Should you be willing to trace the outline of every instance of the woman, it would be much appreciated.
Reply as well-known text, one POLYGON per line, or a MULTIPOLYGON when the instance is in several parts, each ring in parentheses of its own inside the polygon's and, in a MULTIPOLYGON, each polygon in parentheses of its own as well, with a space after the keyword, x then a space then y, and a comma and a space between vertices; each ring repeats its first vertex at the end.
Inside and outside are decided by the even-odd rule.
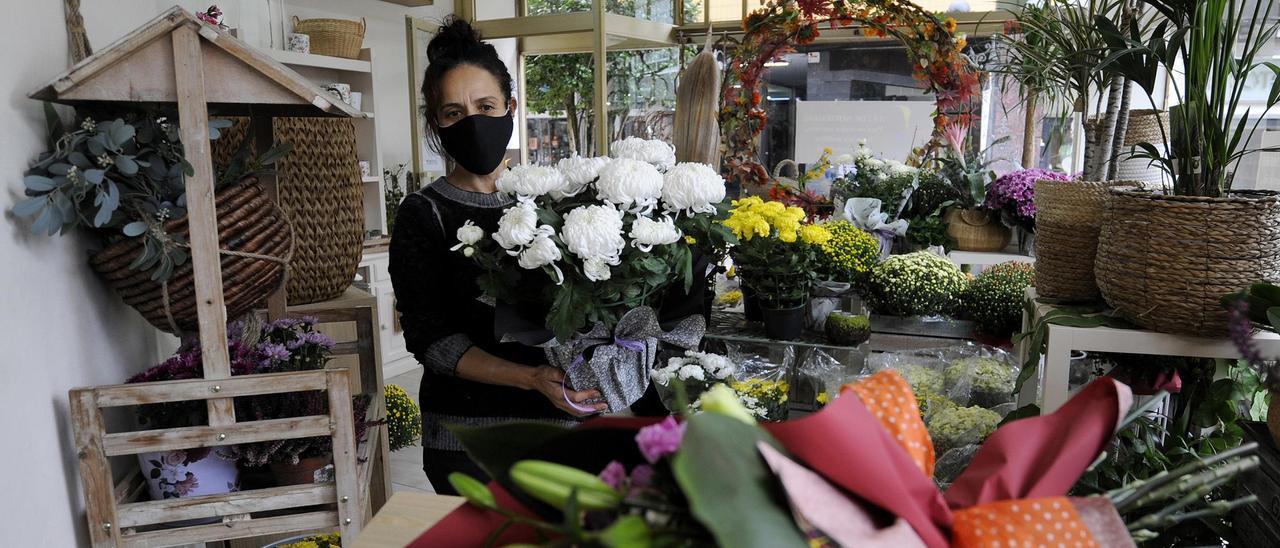
MULTIPOLYGON (((536 419, 570 424, 583 414, 566 402, 565 397, 580 405, 601 395, 595 391, 564 391, 562 371, 546 365, 541 349, 496 341, 494 333, 494 306, 483 301, 475 280, 482 271, 472 260, 450 249, 457 243, 456 232, 469 220, 491 235, 504 208, 512 204, 510 197, 496 192, 495 184, 513 127, 513 113, 516 107, 510 73, 491 45, 485 44, 466 21, 450 18, 426 48, 429 62, 421 88, 429 146, 453 159, 455 166, 448 174, 406 197, 400 206, 390 249, 390 271, 408 349, 425 368, 420 394, 424 420, 423 439, 425 472, 438 493, 455 494, 446 477, 452 472, 464 472, 479 478, 487 477, 468 457, 444 425, 485 426, 512 420, 536 419)), ((602 411, 607 405, 600 403, 586 407, 602 411)))

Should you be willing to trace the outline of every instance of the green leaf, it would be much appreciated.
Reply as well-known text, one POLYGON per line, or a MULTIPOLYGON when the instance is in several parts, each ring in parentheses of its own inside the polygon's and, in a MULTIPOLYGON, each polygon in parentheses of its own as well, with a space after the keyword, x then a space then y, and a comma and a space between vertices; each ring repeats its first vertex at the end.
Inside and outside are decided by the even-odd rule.
POLYGON ((112 127, 110 137, 117 146, 121 146, 131 139, 135 136, 135 128, 131 125, 120 120, 116 120, 117 123, 112 127))
POLYGON ((1266 314, 1269 321, 1273 329, 1280 330, 1280 306, 1274 306, 1267 309, 1266 314))
POLYGON ((97 185, 101 184, 104 179, 105 171, 101 169, 90 169, 84 171, 84 176, 85 180, 92 184, 97 185))
POLYGON ((492 493, 487 486, 469 475, 459 472, 454 472, 448 475, 448 480, 452 487, 471 504, 484 508, 492 509, 497 507, 495 496, 492 493))
POLYGON ((797 528, 776 480, 764 463, 756 446, 757 441, 778 445, 762 428, 710 412, 691 417, 688 421, 681 448, 673 459, 672 468, 677 481, 689 501, 692 514, 710 530, 720 546, 804 547, 808 544, 797 528))
POLYGON ((1249 294, 1268 301, 1273 305, 1280 305, 1280 287, 1269 283, 1254 283, 1249 289, 1249 294))
POLYGON ((619 519, 600 533, 599 540, 605 546, 615 548, 641 548, 650 546, 651 540, 651 533, 646 522, 640 515, 628 515, 619 519))
POLYGON ((126 237, 136 237, 146 232, 148 227, 147 223, 140 221, 135 221, 127 224, 121 229, 126 237))
POLYGON ((28 190, 36 192, 45 192, 52 191, 57 186, 51 178, 38 175, 27 175, 24 179, 24 184, 28 190))
POLYGON ((12 208, 12 212, 19 217, 29 217, 39 211, 47 202, 47 198, 43 196, 38 196, 21 200, 12 208))
POLYGON ((117 155, 115 158, 115 164, 122 174, 126 176, 132 176, 137 174, 139 167, 138 163, 131 156, 125 155, 117 155))

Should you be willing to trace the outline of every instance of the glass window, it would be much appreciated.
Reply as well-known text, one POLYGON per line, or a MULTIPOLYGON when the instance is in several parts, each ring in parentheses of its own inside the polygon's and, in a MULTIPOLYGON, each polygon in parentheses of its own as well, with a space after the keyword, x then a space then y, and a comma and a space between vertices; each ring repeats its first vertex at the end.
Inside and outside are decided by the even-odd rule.
MULTIPOLYGON (((671 24, 674 20, 673 8, 675 0, 605 0, 605 9, 610 13, 629 16, 655 22, 671 24)), ((526 15, 541 15, 558 14, 590 11, 593 4, 592 0, 524 0, 526 4, 526 15)), ((682 0, 687 4, 698 4, 698 0, 682 0)))

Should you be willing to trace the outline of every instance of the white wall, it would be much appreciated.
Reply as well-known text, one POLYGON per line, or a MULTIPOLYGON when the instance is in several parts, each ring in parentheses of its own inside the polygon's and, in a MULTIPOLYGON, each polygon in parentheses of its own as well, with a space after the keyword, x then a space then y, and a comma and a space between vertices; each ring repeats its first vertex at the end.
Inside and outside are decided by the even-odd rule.
MULTIPOLYGON (((1 399, 5 409, 0 415, 0 464, 6 496, 0 499, 6 545, 29 547, 66 547, 86 545, 87 535, 67 408, 67 390, 73 387, 117 383, 158 360, 172 342, 164 340, 131 309, 125 306, 93 275, 86 262, 88 241, 79 237, 31 236, 26 223, 7 213, 22 193, 21 175, 30 161, 44 149, 45 131, 41 106, 25 95, 68 67, 63 2, 45 0, 8 3, 0 36, 0 93, 0 112, 0 211, 0 335, 1 399)), ((452 1, 438 0, 439 6, 409 10, 377 0, 314 0, 299 14, 368 18, 367 46, 375 47, 380 138, 384 165, 409 161, 410 140, 404 43, 404 14, 438 18, 452 11, 452 1)), ((166 0, 82 0, 82 10, 92 44, 100 49, 169 6, 166 0)), ((233 26, 270 28, 256 11, 259 1, 221 2, 233 26), (251 9, 234 13, 240 5, 251 9)), ((203 8, 210 0, 188 4, 187 8, 203 8)))

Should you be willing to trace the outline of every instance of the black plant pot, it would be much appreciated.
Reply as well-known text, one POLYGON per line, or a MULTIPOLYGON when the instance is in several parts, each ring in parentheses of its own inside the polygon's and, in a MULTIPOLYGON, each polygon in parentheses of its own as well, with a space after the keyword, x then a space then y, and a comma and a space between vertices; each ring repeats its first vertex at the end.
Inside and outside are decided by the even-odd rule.
POLYGON ((748 286, 744 285, 740 288, 743 294, 743 300, 744 314, 747 321, 762 321, 763 317, 761 308, 757 293, 748 286))
POLYGON ((797 307, 778 309, 761 308, 766 336, 771 339, 778 340, 798 340, 803 329, 807 306, 803 304, 797 307))

